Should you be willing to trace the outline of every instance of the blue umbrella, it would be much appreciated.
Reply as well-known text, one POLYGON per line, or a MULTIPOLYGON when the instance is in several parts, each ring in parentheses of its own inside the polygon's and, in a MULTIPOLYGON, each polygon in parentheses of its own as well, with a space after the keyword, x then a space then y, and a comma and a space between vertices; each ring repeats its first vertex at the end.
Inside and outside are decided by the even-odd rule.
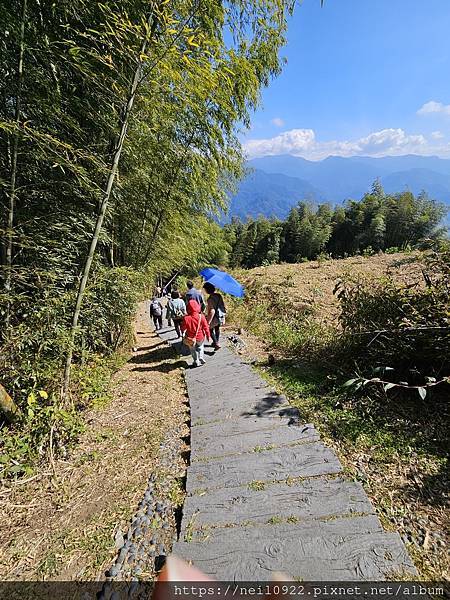
POLYGON ((211 268, 206 268, 199 272, 200 274, 205 280, 226 293, 238 297, 244 297, 244 287, 229 274, 223 271, 211 268))

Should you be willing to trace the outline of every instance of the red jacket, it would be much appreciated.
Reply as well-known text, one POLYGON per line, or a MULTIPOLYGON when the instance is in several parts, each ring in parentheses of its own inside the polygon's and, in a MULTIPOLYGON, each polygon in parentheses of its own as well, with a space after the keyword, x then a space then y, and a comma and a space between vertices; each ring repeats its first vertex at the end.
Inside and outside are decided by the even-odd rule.
POLYGON ((187 307, 187 316, 184 317, 181 326, 181 330, 186 332, 187 337, 194 338, 199 342, 203 341, 205 338, 210 339, 210 330, 206 318, 201 312, 201 308, 198 302, 194 300, 189 300, 187 307), (199 318, 200 320, 200 327, 199 324, 199 318), (198 333, 196 334, 198 327, 198 333))

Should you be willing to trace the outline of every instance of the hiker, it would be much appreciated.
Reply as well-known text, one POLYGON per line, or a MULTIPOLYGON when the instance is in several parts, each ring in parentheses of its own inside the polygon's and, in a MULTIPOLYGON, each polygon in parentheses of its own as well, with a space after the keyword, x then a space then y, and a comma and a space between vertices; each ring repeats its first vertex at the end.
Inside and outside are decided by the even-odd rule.
POLYGON ((186 285, 188 289, 185 295, 185 300, 186 306, 190 300, 194 300, 199 303, 201 308, 201 312, 204 312, 206 305, 203 296, 200 291, 195 288, 192 281, 188 280, 186 285))
POLYGON ((158 298, 154 295, 150 304, 150 316, 152 317, 156 331, 157 330, 161 329, 163 325, 162 320, 163 311, 163 307, 161 303, 158 298))
POLYGON ((168 302, 168 314, 173 322, 174 327, 178 338, 182 337, 181 336, 181 330, 180 328, 183 318, 186 314, 186 306, 184 301, 180 297, 180 292, 174 289, 171 293, 171 298, 168 302))
POLYGON ((224 303, 222 295, 216 292, 215 286, 208 282, 204 282, 203 288, 209 296, 207 302, 207 314, 206 316, 210 330, 213 343, 214 350, 219 350, 220 348, 219 342, 220 334, 220 327, 225 324, 226 309, 224 303))
POLYGON ((181 330, 186 333, 183 339, 183 343, 189 347, 193 360, 193 367, 198 367, 205 364, 204 353, 204 347, 205 339, 210 340, 210 330, 206 318, 201 312, 201 306, 196 300, 189 300, 187 307, 187 315, 182 319, 181 330))
POLYGON ((170 308, 169 301, 167 301, 166 306, 166 318, 168 327, 171 327, 172 325, 171 309, 170 308))

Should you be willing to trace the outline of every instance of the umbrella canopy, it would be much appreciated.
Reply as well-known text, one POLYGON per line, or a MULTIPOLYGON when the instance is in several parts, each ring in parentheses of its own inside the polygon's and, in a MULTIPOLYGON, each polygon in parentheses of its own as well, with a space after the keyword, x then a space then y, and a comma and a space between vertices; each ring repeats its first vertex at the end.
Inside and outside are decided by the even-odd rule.
POLYGON ((206 268, 199 272, 200 274, 205 280, 226 293, 238 297, 244 297, 244 287, 229 274, 223 271, 211 268, 206 268))

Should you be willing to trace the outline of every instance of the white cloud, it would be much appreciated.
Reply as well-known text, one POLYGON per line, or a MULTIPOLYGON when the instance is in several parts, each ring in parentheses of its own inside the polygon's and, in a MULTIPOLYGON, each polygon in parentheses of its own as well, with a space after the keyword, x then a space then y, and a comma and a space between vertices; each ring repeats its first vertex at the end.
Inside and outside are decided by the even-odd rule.
POLYGON ((271 154, 274 155, 287 153, 294 154, 305 151, 313 146, 315 142, 315 135, 312 129, 294 129, 269 139, 257 139, 247 141, 244 145, 250 156, 259 156, 271 154))
POLYGON ((445 137, 443 133, 440 131, 435 131, 431 133, 431 138, 435 140, 439 140, 444 138, 445 137))
POLYGON ((277 127, 281 127, 280 128, 284 126, 284 122, 282 118, 277 117, 273 119, 272 118, 271 123, 277 127))
MULTIPOLYGON (((346 157, 355 155, 378 157, 390 155, 417 154, 436 154, 442 156, 450 156, 450 144, 441 142, 438 146, 428 142, 424 135, 418 134, 408 134, 401 128, 391 128, 375 132, 355 140, 344 140, 318 141, 312 129, 294 129, 280 134, 272 138, 262 139, 251 139, 244 143, 244 149, 250 158, 269 155, 289 154, 306 158, 312 160, 320 160, 330 155, 346 157)), ((434 137, 435 140, 442 139, 434 137)))
POLYGON ((418 115, 441 114, 448 116, 450 116, 450 105, 444 105, 443 103, 435 101, 429 101, 422 106, 417 112, 418 115))

